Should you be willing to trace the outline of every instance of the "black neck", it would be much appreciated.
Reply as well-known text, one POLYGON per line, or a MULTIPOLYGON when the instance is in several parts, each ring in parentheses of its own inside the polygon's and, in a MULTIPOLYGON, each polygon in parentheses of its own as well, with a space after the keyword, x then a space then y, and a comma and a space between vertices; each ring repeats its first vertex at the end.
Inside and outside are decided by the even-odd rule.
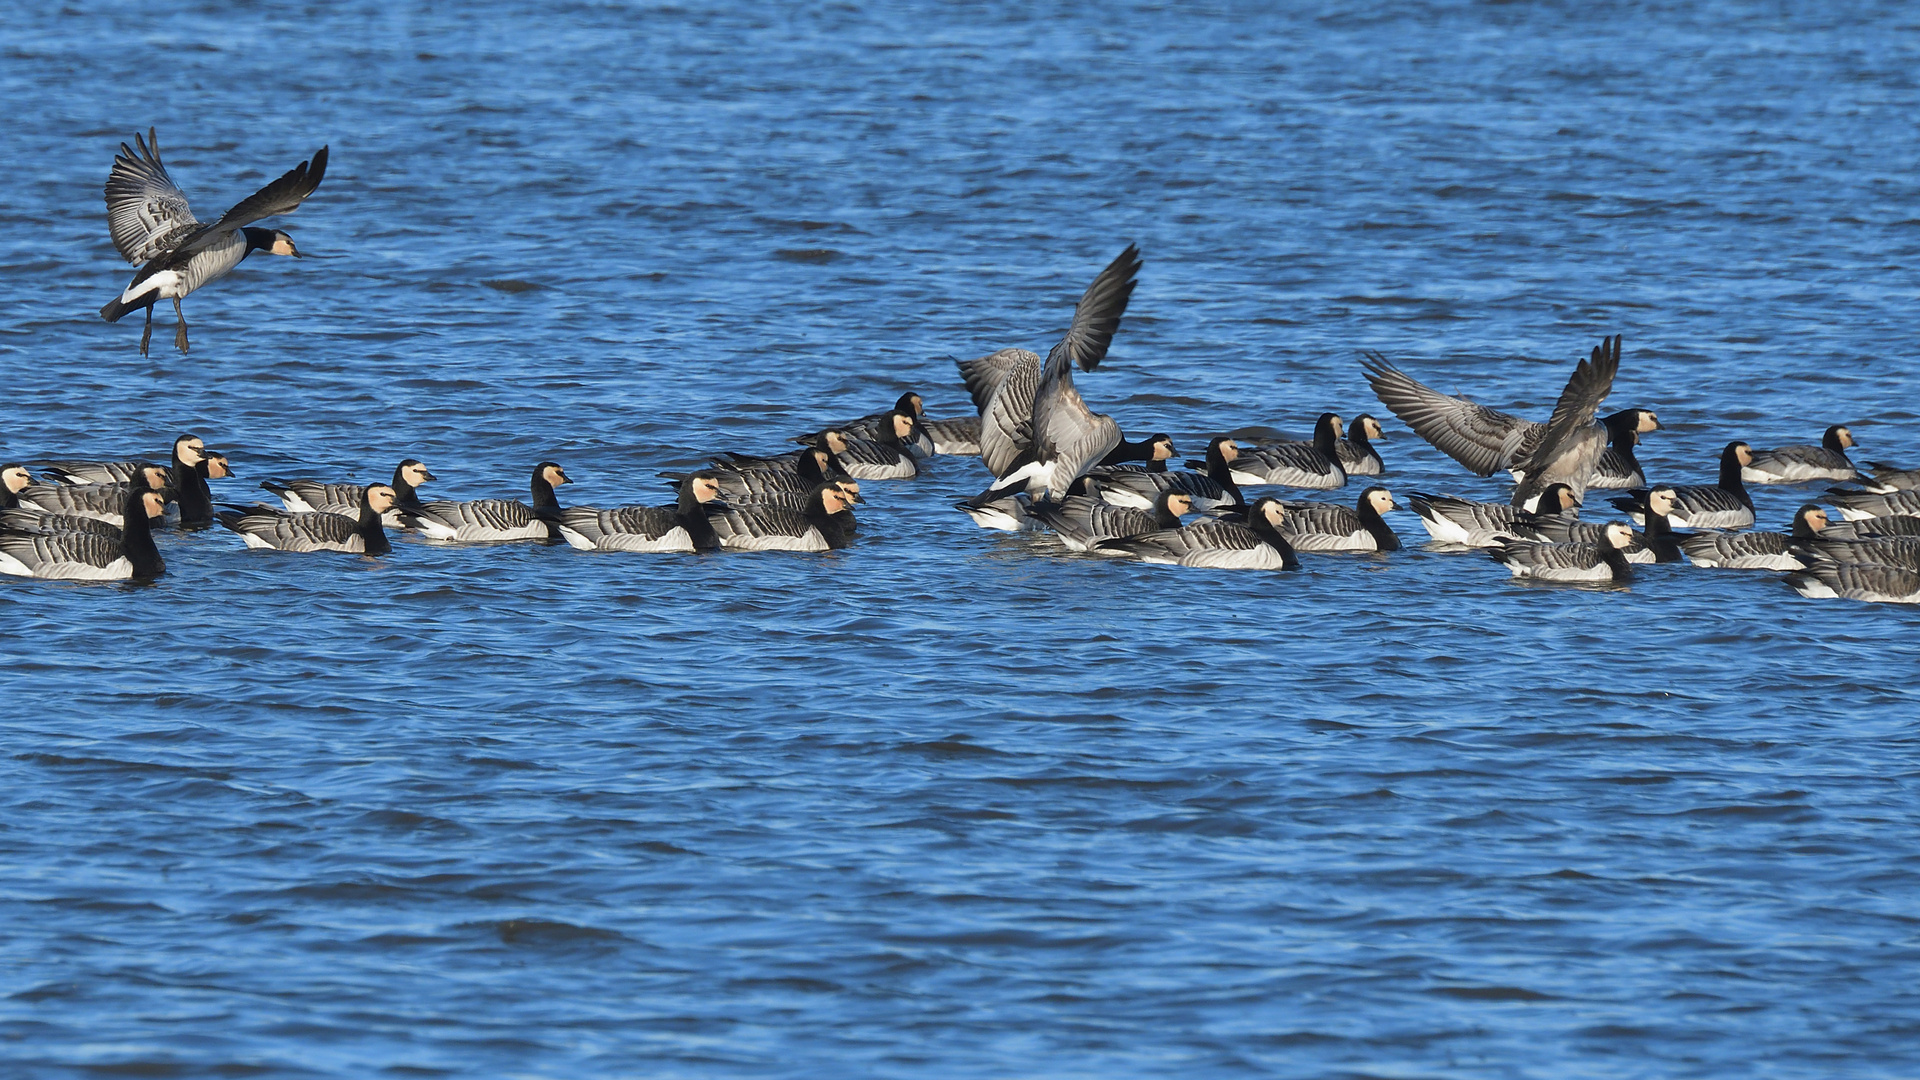
POLYGON ((1164 460, 1156 463, 1153 458, 1153 451, 1156 443, 1150 439, 1133 442, 1129 442, 1122 438, 1121 442, 1097 464, 1104 466, 1132 462, 1148 462, 1160 466, 1156 471, 1164 471, 1164 460))
POLYGON ((836 548, 845 546, 849 539, 849 527, 852 522, 852 514, 846 510, 830 514, 826 510, 820 493, 816 492, 810 500, 806 514, 809 523, 819 530, 830 546, 836 548))
POLYGON ((1347 434, 1347 440, 1358 452, 1363 457, 1372 453, 1373 449, 1367 436, 1364 420, 1356 419, 1350 424, 1347 434))
POLYGON ((1247 504, 1239 487, 1232 477, 1231 463, 1216 449, 1209 449, 1207 460, 1207 475, 1224 489, 1232 498, 1235 506, 1244 509, 1247 504))
POLYGON ((1380 551, 1388 552, 1400 550, 1401 544, 1396 534, 1375 508, 1370 499, 1363 496, 1358 505, 1357 511, 1365 528, 1373 536, 1380 551))
POLYGON ((1279 551, 1283 561, 1282 566, 1284 570, 1297 570, 1299 565, 1295 551, 1291 545, 1263 515, 1255 515, 1250 525, 1253 531, 1272 547, 1279 551))
POLYGON ((176 452, 171 477, 182 526, 202 526, 212 523, 213 508, 209 484, 200 471, 201 466, 189 466, 180 461, 176 452))
POLYGON ((1655 554, 1656 563, 1671 563, 1682 561, 1682 552, 1667 515, 1654 513, 1649 507, 1645 514, 1645 525, 1643 531, 1643 542, 1655 554))
POLYGON ((1738 496, 1743 503, 1751 508, 1753 503, 1745 488, 1741 473, 1742 466, 1736 454, 1730 451, 1722 456, 1718 486, 1738 496))
POLYGON ((392 549, 386 534, 381 514, 373 510, 369 504, 363 500, 357 522, 356 532, 362 536, 366 554, 372 555, 385 554, 392 549))
POLYGON ((1331 422, 1317 425, 1314 440, 1315 449, 1323 456, 1330 460, 1334 460, 1336 456, 1336 445, 1339 434, 1337 427, 1331 422))
POLYGON ((273 230, 251 227, 243 229, 247 242, 246 253, 256 250, 269 250, 274 245, 275 235, 273 230))
POLYGON ((1623 551, 1603 539, 1600 543, 1602 556, 1612 572, 1613 581, 1624 581, 1632 578, 1632 569, 1623 551))
POLYGON ((1180 523, 1179 517, 1173 513, 1167 503, 1166 495, 1164 493, 1156 502, 1154 513, 1155 517, 1155 528, 1160 529, 1170 529, 1179 527, 1180 523))
POLYGON ((557 518, 561 509, 553 486, 542 473, 536 473, 532 478, 530 486, 533 506, 536 516, 544 519, 557 518))
POLYGON ((718 549, 720 542, 710 520, 707 506, 699 501, 694 494, 692 477, 682 482, 676 509, 678 520, 687 531, 695 551, 709 551, 718 549))
POLYGON ((408 508, 420 505, 415 487, 408 482, 404 474, 404 466, 395 470, 391 484, 395 492, 397 506, 408 508))
POLYGON ((165 569, 164 562, 153 540, 147 510, 142 491, 136 490, 130 493, 123 507, 123 518, 120 551, 132 563, 132 576, 136 578, 149 578, 159 576, 165 569))

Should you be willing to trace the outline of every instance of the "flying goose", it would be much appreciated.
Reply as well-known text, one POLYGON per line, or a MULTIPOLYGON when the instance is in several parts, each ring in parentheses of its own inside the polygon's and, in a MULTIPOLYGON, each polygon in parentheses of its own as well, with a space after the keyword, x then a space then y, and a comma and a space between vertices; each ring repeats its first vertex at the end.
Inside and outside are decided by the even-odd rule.
POLYGON ((285 231, 247 227, 256 221, 294 211, 320 185, 327 163, 328 147, 234 206, 214 223, 201 223, 192 216, 186 196, 174 183, 160 159, 156 136, 152 128, 144 141, 136 134, 137 151, 122 143, 104 190, 113 245, 128 262, 142 267, 121 295, 101 309, 101 316, 110 323, 139 308, 147 309, 140 355, 147 356, 152 332, 153 305, 171 298, 178 319, 175 344, 184 355, 188 350, 187 327, 181 309, 180 299, 232 270, 253 251, 296 257, 300 254, 285 231))
POLYGON ((681 482, 678 500, 673 506, 632 506, 603 510, 583 505, 561 509, 557 525, 563 538, 573 547, 583 550, 639 552, 684 552, 716 550, 721 541, 710 522, 707 509, 721 497, 720 475, 710 471, 694 472, 681 482))
MULTIPOLYGON (((1450 495, 1415 493, 1409 497, 1409 504, 1433 540, 1473 547, 1498 547, 1502 536, 1515 536, 1519 521, 1533 516, 1505 502, 1481 502, 1450 495)), ((1571 488, 1563 482, 1547 486, 1536 506, 1539 515, 1577 514, 1579 503, 1574 499, 1571 488)))
MULTIPOLYGON (((1714 485, 1675 486, 1675 509, 1670 515, 1670 523, 1677 528, 1743 529, 1752 526, 1756 520, 1752 502, 1742 480, 1742 469, 1752 461, 1752 450, 1746 442, 1733 441, 1724 448, 1720 460, 1719 482, 1714 485)), ((1635 489, 1628 497, 1611 500, 1612 505, 1628 514, 1637 523, 1644 523, 1646 489, 1635 489)))
POLYGON ((1098 546, 1106 541, 1180 527, 1182 517, 1193 511, 1192 496, 1170 489, 1161 492, 1152 511, 1114 506, 1092 495, 1072 495, 1058 501, 1034 501, 1027 512, 1054 532, 1069 550, 1112 554, 1111 550, 1103 550, 1098 546))
POLYGON ((240 535, 247 547, 297 552, 321 551, 381 555, 392 550, 382 522, 382 515, 395 506, 395 492, 388 485, 376 484, 363 489, 360 506, 354 516, 322 512, 289 512, 262 505, 220 511, 215 517, 221 525, 240 535))
POLYGON ((1592 350, 1591 358, 1578 363, 1546 424, 1535 423, 1476 404, 1468 399, 1441 394, 1406 375, 1377 352, 1368 352, 1363 363, 1370 384, 1381 401, 1425 440, 1478 475, 1488 476, 1504 468, 1513 472, 1518 483, 1512 502, 1516 506, 1531 509, 1546 486, 1559 481, 1569 484, 1576 498, 1583 498, 1586 485, 1606 448, 1607 432, 1592 419, 1610 390, 1620 361, 1620 338, 1617 334, 1592 350))
POLYGON ((1374 476, 1384 474, 1384 463, 1378 452, 1372 445, 1372 441, 1387 441, 1379 421, 1370 414, 1356 415, 1349 424, 1346 437, 1336 442, 1336 452, 1339 463, 1349 476, 1374 476))
POLYGON ((1282 532, 1287 512, 1280 500, 1268 497, 1259 499, 1247 511, 1247 523, 1215 519, 1203 520, 1183 527, 1103 542, 1100 548, 1135 555, 1147 562, 1207 568, 1293 570, 1300 568, 1294 550, 1282 532))
MULTIPOLYGON (((260 483, 260 487, 279 497, 287 511, 332 513, 352 517, 357 516, 366 485, 343 482, 327 482, 310 479, 287 480, 271 478, 260 483)), ((395 493, 393 506, 383 514, 383 524, 389 528, 404 528, 403 514, 424 508, 416 489, 438 478, 420 460, 409 458, 401 461, 394 470, 391 485, 395 493)))
POLYGON ((1122 438, 1118 424, 1110 417, 1090 411, 1073 386, 1073 367, 1089 373, 1104 359, 1125 310, 1142 263, 1136 246, 1130 245, 1095 277, 1077 304, 1070 328, 1044 360, 1025 350, 1003 350, 959 366, 982 416, 982 459, 997 478, 994 488, 1006 487, 1018 476, 1030 494, 1064 496, 1070 484, 1102 459, 1122 438))
POLYGON ((1681 537, 1679 543, 1693 566, 1708 568, 1777 570, 1793 571, 1805 568, 1806 563, 1792 553, 1792 549, 1832 533, 1844 533, 1846 539, 1854 538, 1852 530, 1830 522, 1827 512, 1816 504, 1805 504, 1796 511, 1788 533, 1760 531, 1728 532, 1713 530, 1697 532, 1681 537))
POLYGON ((38 509, 43 512, 93 517, 125 529, 121 516, 130 491, 167 492, 170 478, 168 470, 150 465, 137 469, 134 479, 121 483, 87 484, 32 484, 20 490, 17 496, 19 505, 38 509))
POLYGON ((1845 424, 1827 427, 1820 446, 1797 445, 1756 452, 1741 472, 1744 482, 1759 484, 1790 484, 1817 481, 1849 481, 1857 478, 1859 473, 1844 451, 1856 445, 1850 430, 1845 424))
POLYGON ((1398 508, 1385 487, 1373 486, 1362 491, 1354 508, 1332 503, 1286 502, 1282 532, 1296 552, 1400 551, 1401 543, 1382 515, 1398 508))
POLYGON ((443 501, 424 503, 418 509, 401 511, 401 520, 432 540, 463 542, 561 541, 557 526, 561 510, 554 488, 572 482, 559 464, 543 460, 533 468, 530 485, 532 506, 510 499, 486 499, 461 502, 443 501))
POLYGON ((1308 489, 1331 489, 1345 487, 1348 475, 1339 461, 1337 445, 1340 437, 1341 417, 1328 411, 1317 418, 1313 440, 1308 442, 1284 442, 1261 445, 1238 451, 1231 461, 1233 478, 1240 484, 1265 484, 1308 489))
POLYGON ((1633 541, 1633 531, 1627 524, 1615 522, 1605 525, 1601 542, 1551 543, 1509 538, 1492 555, 1493 560, 1507 567, 1514 577, 1567 582, 1623 582, 1632 579, 1632 569, 1623 552, 1633 541))
POLYGON ((116 536, 95 531, 0 533, 0 573, 45 579, 93 580, 151 579, 165 573, 165 565, 151 536, 150 518, 164 514, 165 502, 162 494, 137 481, 118 487, 121 493, 120 517, 124 523, 116 536))
POLYGON ((707 513, 723 550, 778 550, 821 551, 846 547, 852 542, 854 531, 851 497, 832 483, 822 483, 810 491, 808 506, 803 512, 768 506, 710 506, 707 513))

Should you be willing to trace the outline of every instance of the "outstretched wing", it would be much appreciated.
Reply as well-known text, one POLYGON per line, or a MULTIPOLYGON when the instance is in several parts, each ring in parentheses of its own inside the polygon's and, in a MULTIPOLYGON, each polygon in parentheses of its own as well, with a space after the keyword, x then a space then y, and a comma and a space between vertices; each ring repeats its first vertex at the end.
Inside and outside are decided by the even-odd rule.
POLYGON ((168 251, 201 226, 193 217, 186 196, 174 183, 161 161, 155 130, 151 128, 145 140, 136 134, 137 150, 122 142, 105 186, 110 234, 116 248, 129 263, 140 264, 168 251))
POLYGON ((1368 380, 1381 402, 1425 440, 1475 473, 1486 477, 1511 463, 1511 458, 1528 428, 1538 425, 1462 398, 1441 394, 1405 374, 1376 352, 1368 352, 1363 363, 1368 380))
POLYGON ((233 207, 217 221, 200 229, 179 248, 182 252, 194 251, 209 245, 228 232, 265 218, 292 212, 317 189, 324 175, 328 157, 328 148, 324 146, 309 161, 300 164, 233 207))
POLYGON ((1136 283, 1135 278, 1142 264, 1136 245, 1130 245, 1095 277, 1077 304, 1071 326, 1053 351, 1064 350, 1067 357, 1083 371, 1092 371, 1104 359, 1136 283))
POLYGON ((1574 464, 1576 496, 1584 493, 1587 477, 1605 449, 1605 433, 1593 431, 1596 411, 1608 394, 1620 363, 1620 335, 1616 335, 1593 349, 1590 359, 1580 362, 1571 376, 1538 443, 1512 466, 1526 477, 1514 496, 1514 506, 1523 505, 1523 500, 1539 494, 1550 480, 1566 480, 1563 471, 1549 468, 1564 456, 1582 449, 1576 445, 1584 439, 1589 460, 1574 464))

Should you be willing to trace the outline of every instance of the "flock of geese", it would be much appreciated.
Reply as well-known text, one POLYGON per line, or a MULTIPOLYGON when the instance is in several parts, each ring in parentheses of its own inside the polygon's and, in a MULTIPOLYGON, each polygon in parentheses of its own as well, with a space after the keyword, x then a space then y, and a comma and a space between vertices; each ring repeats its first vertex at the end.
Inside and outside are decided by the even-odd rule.
MULTIPOLYGON (((1243 486, 1332 491, 1387 472, 1376 445, 1387 433, 1372 415, 1320 414, 1309 441, 1210 439, 1203 457, 1170 469, 1178 450, 1164 432, 1129 442, 1114 418, 1089 409, 1073 382, 1105 360, 1143 263, 1131 245, 1097 275, 1078 302, 1069 329, 1045 356, 1015 347, 956 364, 976 415, 932 420, 917 393, 904 393, 890 408, 798 436, 799 449, 762 456, 722 453, 694 472, 670 473, 678 498, 662 506, 562 506, 556 490, 571 481, 560 464, 542 460, 532 469, 528 500, 423 501, 419 490, 437 478, 419 459, 400 460, 389 483, 270 478, 261 484, 281 506, 216 504, 209 482, 233 476, 231 461, 191 434, 175 439, 169 462, 60 460, 0 465, 0 573, 71 580, 152 579, 166 572, 153 525, 229 529, 249 548, 384 555, 396 530, 439 543, 548 542, 596 552, 827 551, 852 544, 862 483, 915 477, 933 455, 978 456, 994 480, 957 507, 986 529, 1051 533, 1069 550, 1194 567, 1297 570, 1300 552, 1394 552, 1403 545, 1385 516, 1402 508, 1387 487, 1367 483, 1353 504, 1245 496, 1243 486)), ((1382 405, 1417 434, 1480 478, 1509 471, 1516 485, 1509 501, 1483 502, 1445 494, 1410 493, 1407 502, 1437 546, 1485 550, 1516 577, 1583 583, 1628 582, 1635 564, 1689 561, 1697 566, 1780 571, 1801 595, 1920 604, 1920 473, 1871 463, 1864 477, 1846 454, 1855 444, 1845 424, 1828 428, 1821 444, 1757 451, 1741 440, 1725 445, 1715 484, 1649 485, 1635 452, 1643 436, 1662 427, 1654 411, 1637 407, 1599 416, 1621 361, 1621 337, 1612 336, 1578 364, 1546 421, 1531 421, 1430 389, 1377 353, 1365 353, 1364 374, 1382 405), (1835 484, 1820 501, 1800 507, 1786 533, 1759 531, 1749 484, 1835 484), (1583 521, 1590 492, 1611 490, 1626 521, 1583 521)), ((287 233, 251 227, 255 221, 294 210, 322 181, 326 148, 209 224, 197 222, 164 168, 153 132, 121 147, 106 185, 110 236, 121 254, 142 269, 101 315, 109 320, 146 308, 145 355, 155 303, 179 299, 230 270, 253 251, 299 255, 287 233)), ((175 345, 188 349, 183 317, 175 345)))

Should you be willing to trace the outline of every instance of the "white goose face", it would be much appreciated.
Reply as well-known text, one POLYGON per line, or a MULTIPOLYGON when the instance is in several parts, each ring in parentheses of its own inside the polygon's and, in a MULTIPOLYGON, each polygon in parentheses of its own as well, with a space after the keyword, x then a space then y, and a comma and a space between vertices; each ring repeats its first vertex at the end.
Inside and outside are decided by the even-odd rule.
POLYGON ((1663 487, 1654 489, 1649 493, 1648 500, 1649 507, 1654 514, 1663 516, 1671 514, 1675 509, 1677 502, 1677 493, 1673 488, 1663 487))
POLYGON ((157 491, 166 487, 170 480, 169 471, 156 467, 148 467, 142 470, 142 474, 146 481, 148 487, 157 491))
POLYGON ((1830 522, 1827 512, 1823 509, 1816 509, 1808 511, 1803 517, 1809 530, 1817 534, 1826 528, 1830 522))
POLYGON ((840 454, 846 452, 848 445, 847 439, 843 432, 835 431, 827 431, 824 436, 827 447, 833 454, 840 454))
POLYGON ((1660 429, 1661 425, 1656 414, 1647 410, 1641 410, 1639 415, 1638 422, 1635 428, 1636 433, 1645 433, 1660 429))
POLYGON ((704 503, 713 501, 719 497, 721 490, 719 481, 711 477, 696 477, 693 481, 692 491, 695 502, 704 503))
POLYGON ((369 508, 378 513, 384 513, 394 507, 397 496, 393 488, 386 485, 373 485, 367 489, 366 497, 369 508))
POLYGON ((1151 455, 1151 460, 1162 461, 1170 459, 1174 454, 1174 447, 1170 439, 1158 439, 1152 444, 1151 455))
POLYGON ((916 393, 910 393, 908 398, 912 412, 917 416, 924 414, 924 403, 922 397, 916 393))
POLYGON ((1239 452, 1237 445, 1234 441, 1229 439, 1222 442, 1219 447, 1221 456, 1224 461, 1231 462, 1237 459, 1239 452))
POLYGON ((182 463, 191 466, 197 466, 205 457, 205 450, 203 441, 197 437, 188 436, 176 441, 176 453, 182 463))
POLYGON ((1605 528, 1604 535, 1607 544, 1617 549, 1624 549, 1632 543, 1633 535, 1631 527, 1625 524, 1616 522, 1608 524, 1605 528))
POLYGON ((149 519, 156 519, 164 517, 166 503, 163 495, 157 492, 150 491, 142 494, 142 503, 145 508, 146 514, 149 519))
POLYGON ((893 418, 894 432, 897 438, 906 439, 910 437, 913 431, 913 421, 904 414, 896 413, 893 418))
POLYGON ((401 473, 404 480, 409 486, 417 488, 425 485, 433 476, 424 464, 417 462, 402 468, 401 473))
POLYGON ((571 482, 562 468, 556 465, 549 465, 542 471, 543 478, 550 486, 557 487, 571 482))
POLYGON ((1384 441, 1384 431, 1379 422, 1370 416, 1366 416, 1363 422, 1363 430, 1368 440, 1379 440, 1384 441))
POLYGON ((1836 432, 1837 440, 1843 448, 1851 448, 1856 445, 1849 428, 1842 427, 1836 432))
POLYGON ((843 493, 850 506, 858 502, 860 491, 858 481, 842 480, 836 484, 836 488, 843 493))
POLYGON ((1285 512, 1280 502, 1276 500, 1271 500, 1266 502, 1261 511, 1267 522, 1276 530, 1280 529, 1284 520, 1285 512))
POLYGON ((1384 514, 1397 508, 1389 491, 1379 490, 1371 493, 1368 500, 1376 513, 1384 514))
POLYGON ((1336 435, 1343 431, 1345 426, 1342 418, 1337 414, 1330 415, 1330 424, 1336 435))
POLYGON ((267 248, 267 252, 272 255, 298 257, 300 254, 295 246, 291 237, 282 231, 276 231, 271 245, 267 248))
POLYGON ((1743 467, 1750 466, 1753 460, 1753 453, 1750 446, 1743 443, 1737 445, 1735 449, 1735 454, 1737 462, 1743 467))
POLYGON ((10 466, 0 473, 0 477, 4 482, 7 491, 16 494, 26 488, 31 482, 31 474, 24 466, 10 466))
POLYGON ((1167 501, 1167 510, 1177 517, 1193 512, 1191 497, 1185 494, 1172 494, 1167 501))
POLYGON ((224 454, 215 454, 207 455, 208 473, 209 479, 224 479, 232 476, 232 470, 228 459, 224 454))
POLYGON ((829 488, 822 491, 822 500, 825 511, 830 515, 837 514, 846 510, 849 504, 845 493, 836 488, 829 488))

